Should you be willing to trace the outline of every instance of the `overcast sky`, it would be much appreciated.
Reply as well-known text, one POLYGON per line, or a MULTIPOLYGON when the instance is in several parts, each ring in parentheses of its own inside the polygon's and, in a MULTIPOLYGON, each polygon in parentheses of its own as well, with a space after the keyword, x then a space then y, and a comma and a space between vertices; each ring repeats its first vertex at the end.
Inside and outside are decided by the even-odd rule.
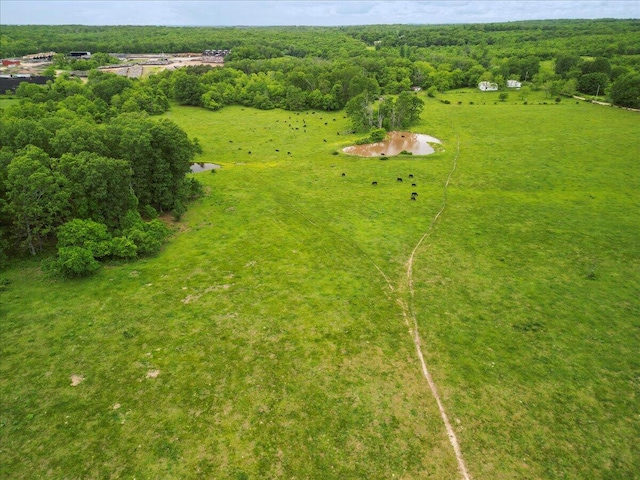
POLYGON ((208 26, 261 25, 316 25, 409 24, 480 23, 538 19, 599 18, 640 18, 640 0, 467 0, 393 1, 276 1, 128 0, 92 0, 0 0, 0 24, 54 24, 208 26))

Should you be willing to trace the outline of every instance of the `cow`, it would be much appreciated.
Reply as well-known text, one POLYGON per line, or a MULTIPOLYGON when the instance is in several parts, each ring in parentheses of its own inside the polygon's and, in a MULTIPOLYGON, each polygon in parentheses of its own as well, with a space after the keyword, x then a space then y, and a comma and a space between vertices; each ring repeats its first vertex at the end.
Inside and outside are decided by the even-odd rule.
POLYGON ((403 179, 399 177, 397 178, 397 182, 403 182, 403 179))
POLYGON ((340 176, 345 177, 346 175, 346 173, 342 173, 342 175, 340 176))
POLYGON ((417 197, 418 195, 418 193, 416 192, 412 192, 411 196, 413 197, 417 197))
POLYGON ((416 197, 412 196, 411 199, 412 201, 416 201, 416 197))
POLYGON ((410 178, 414 178, 414 175, 413 174, 409 174, 408 178, 409 177, 410 178))
POLYGON ((418 185, 416 183, 412 183, 412 187, 416 187, 418 185))
POLYGON ((373 186, 377 186, 378 182, 377 184, 377 181, 373 181, 372 184, 373 186))
POLYGON ((279 152, 279 149, 274 150, 277 152, 279 152))

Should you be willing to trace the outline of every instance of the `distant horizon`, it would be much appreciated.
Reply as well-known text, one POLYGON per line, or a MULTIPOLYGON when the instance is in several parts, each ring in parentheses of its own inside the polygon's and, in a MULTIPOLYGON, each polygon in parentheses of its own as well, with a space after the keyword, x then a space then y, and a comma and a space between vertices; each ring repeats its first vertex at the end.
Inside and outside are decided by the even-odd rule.
POLYGON ((524 20, 492 21, 480 22, 423 23, 401 23, 393 24, 385 23, 330 25, 306 25, 302 24, 296 25, 245 25, 241 24, 233 25, 172 25, 149 24, 147 25, 127 24, 82 24, 78 23, 58 24, 5 24, 0 22, 0 26, 14 26, 18 27, 39 26, 68 27, 72 26, 83 27, 150 27, 177 28, 332 28, 355 27, 378 26, 392 27, 393 26, 431 26, 435 27, 440 26, 467 25, 483 25, 513 23, 535 22, 558 21, 638 21, 640 18, 619 18, 604 17, 600 18, 551 18, 524 20))
POLYGON ((207 27, 214 28, 237 27, 335 27, 377 25, 451 25, 505 23, 528 21, 571 20, 636 20, 640 18, 640 2, 624 0, 421 0, 384 1, 376 0, 347 1, 325 0, 304 1, 300 0, 280 1, 266 0, 236 1, 190 0, 93 0, 1 0, 0 5, 0 25, 13 26, 47 25, 100 27, 107 26, 207 27))

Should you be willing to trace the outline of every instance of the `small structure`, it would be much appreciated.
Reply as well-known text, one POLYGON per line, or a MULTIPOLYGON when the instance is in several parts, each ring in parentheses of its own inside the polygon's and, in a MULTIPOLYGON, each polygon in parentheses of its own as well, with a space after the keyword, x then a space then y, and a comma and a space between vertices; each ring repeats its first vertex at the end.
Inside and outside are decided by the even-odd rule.
POLYGON ((87 51, 73 51, 69 53, 68 57, 72 58, 81 59, 90 59, 91 57, 91 52, 87 51))
POLYGON ((511 88, 520 89, 522 85, 521 82, 520 82, 516 80, 507 80, 507 88, 511 88))
POLYGON ((204 50, 202 53, 202 61, 206 63, 223 63, 225 58, 231 51, 225 49, 223 50, 204 50))
POLYGON ((498 90, 498 86, 496 83, 485 81, 478 83, 478 88, 482 91, 496 91, 498 90))
POLYGON ((50 78, 43 76, 32 76, 28 74, 11 75, 0 75, 0 92, 4 93, 8 91, 15 93, 16 90, 20 83, 24 82, 33 83, 40 85, 45 85, 50 78))
POLYGON ((423 89, 419 86, 414 86, 410 88, 413 90, 411 91, 418 92, 422 90, 423 89))
POLYGON ((22 59, 26 62, 34 63, 35 62, 50 62, 53 58, 57 52, 49 51, 51 52, 44 52, 23 56, 22 59))

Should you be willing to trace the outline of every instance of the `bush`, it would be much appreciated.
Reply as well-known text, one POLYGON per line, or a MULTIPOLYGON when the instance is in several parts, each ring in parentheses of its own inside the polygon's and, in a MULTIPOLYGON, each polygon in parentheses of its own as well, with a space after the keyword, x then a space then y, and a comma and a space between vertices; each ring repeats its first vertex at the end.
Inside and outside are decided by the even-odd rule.
POLYGON ((61 248, 78 247, 85 249, 90 252, 93 258, 101 258, 110 255, 110 247, 111 235, 108 233, 106 225, 90 220, 75 219, 62 225, 58 230, 57 235, 59 252, 61 248))
POLYGON ((146 223, 141 220, 135 225, 124 232, 127 239, 133 242, 137 248, 137 253, 142 255, 155 253, 159 251, 165 238, 169 232, 166 226, 158 218, 146 223))
POLYGON ((182 216, 186 211, 186 209, 180 200, 177 200, 172 211, 173 219, 177 222, 181 220, 182 216))
POLYGON ((149 220, 158 218, 158 213, 155 208, 150 205, 145 205, 145 206, 141 208, 141 215, 145 216, 143 217, 149 220))
POLYGON ((58 248, 58 256, 57 265, 61 273, 66 276, 83 276, 91 274, 100 267, 100 263, 95 259, 90 250, 76 246, 58 248))
POLYGON ((369 138, 371 142, 371 143, 375 143, 380 142, 384 140, 387 134, 386 130, 382 128, 378 129, 376 129, 371 132, 369 138))
POLYGON ((111 256, 115 258, 130 259, 134 259, 137 255, 137 248, 134 242, 128 238, 124 237, 114 237, 110 243, 111 252, 111 256))

